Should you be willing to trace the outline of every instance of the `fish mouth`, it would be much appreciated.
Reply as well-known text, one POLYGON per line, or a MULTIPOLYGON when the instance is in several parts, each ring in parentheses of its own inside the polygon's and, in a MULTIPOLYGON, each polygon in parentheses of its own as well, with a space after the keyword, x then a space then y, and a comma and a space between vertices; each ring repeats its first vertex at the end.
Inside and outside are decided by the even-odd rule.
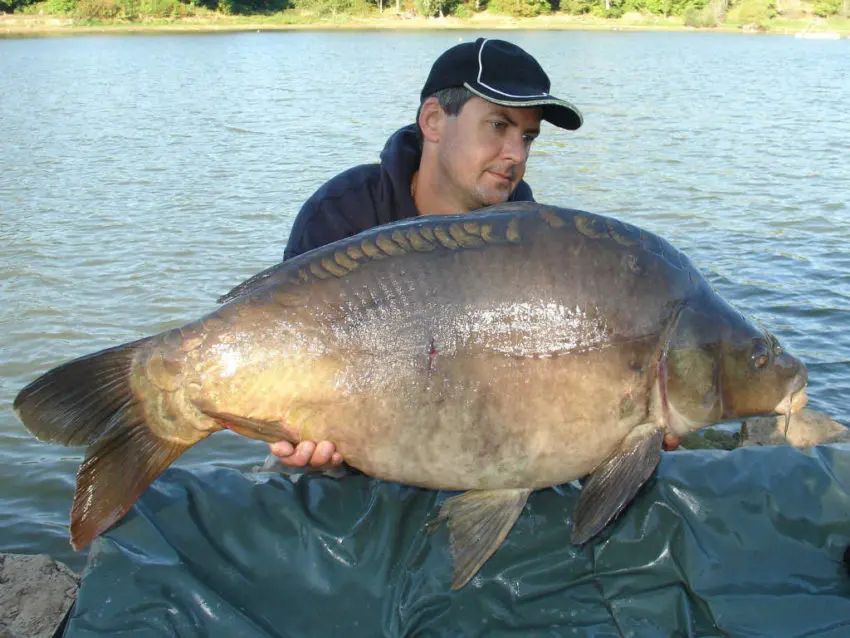
POLYGON ((806 390, 808 378, 807 369, 802 364, 793 378, 788 394, 775 406, 775 414, 785 414, 787 418, 803 409, 806 404, 808 399, 806 390))
POLYGON ((808 399, 806 390, 807 376, 804 374, 798 376, 795 380, 794 386, 791 391, 775 408, 775 413, 785 416, 785 422, 784 435, 786 439, 790 423, 791 415, 796 413, 803 409, 806 404, 808 399))
POLYGON ((784 414, 788 415, 795 414, 801 410, 807 403, 808 398, 807 395, 806 388, 804 387, 801 389, 790 393, 776 406, 775 411, 776 414, 784 414))

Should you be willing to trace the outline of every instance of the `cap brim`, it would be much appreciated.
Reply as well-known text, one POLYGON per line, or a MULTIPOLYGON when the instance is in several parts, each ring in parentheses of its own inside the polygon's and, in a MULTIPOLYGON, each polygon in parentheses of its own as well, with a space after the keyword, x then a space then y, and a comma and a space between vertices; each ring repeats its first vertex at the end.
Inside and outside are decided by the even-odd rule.
POLYGON ((543 107, 543 119, 558 127, 570 130, 577 130, 583 123, 583 117, 578 109, 569 102, 547 94, 524 98, 507 98, 503 96, 495 96, 471 86, 467 81, 464 85, 469 91, 487 101, 504 106, 519 108, 538 107, 543 107))

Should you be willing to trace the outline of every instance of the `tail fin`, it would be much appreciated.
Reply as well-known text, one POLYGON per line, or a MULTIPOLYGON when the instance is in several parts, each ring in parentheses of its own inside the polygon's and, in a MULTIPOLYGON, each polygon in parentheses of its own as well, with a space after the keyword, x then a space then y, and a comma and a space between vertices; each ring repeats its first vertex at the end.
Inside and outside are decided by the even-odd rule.
MULTIPOLYGON (((150 340, 142 340, 112 348, 68 362, 48 372, 24 388, 15 399, 14 408, 21 421, 38 439, 68 445, 89 445, 85 459, 78 472, 74 501, 71 513, 71 545, 79 551, 123 516, 158 475, 195 442, 170 441, 159 437, 145 423, 143 410, 131 387, 131 373, 135 353, 150 340)), ((198 440, 206 436, 199 432, 198 440)))

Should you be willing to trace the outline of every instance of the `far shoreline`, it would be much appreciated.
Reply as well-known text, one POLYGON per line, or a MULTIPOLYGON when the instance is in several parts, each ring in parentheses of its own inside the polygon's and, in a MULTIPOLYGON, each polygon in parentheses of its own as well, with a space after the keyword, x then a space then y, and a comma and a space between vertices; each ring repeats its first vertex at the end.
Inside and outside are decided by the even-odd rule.
MULTIPOLYGON (((808 21, 785 22, 767 29, 748 29, 738 25, 729 25, 707 28, 696 28, 684 25, 679 18, 653 18, 641 15, 638 19, 609 19, 557 14, 528 18, 519 18, 495 15, 477 15, 471 18, 459 18, 451 16, 439 18, 405 17, 393 14, 381 16, 340 16, 335 19, 318 19, 309 23, 302 18, 287 19, 286 15, 264 16, 231 16, 219 15, 155 21, 113 21, 90 24, 64 16, 21 14, 0 15, 0 37, 16 38, 84 35, 173 34, 297 31, 424 31, 447 30, 451 31, 514 30, 608 31, 635 32, 641 31, 672 32, 731 33, 754 35, 794 35, 803 29, 808 21)), ((850 37, 850 29, 834 28, 827 24, 817 30, 828 30, 844 38, 850 37)))

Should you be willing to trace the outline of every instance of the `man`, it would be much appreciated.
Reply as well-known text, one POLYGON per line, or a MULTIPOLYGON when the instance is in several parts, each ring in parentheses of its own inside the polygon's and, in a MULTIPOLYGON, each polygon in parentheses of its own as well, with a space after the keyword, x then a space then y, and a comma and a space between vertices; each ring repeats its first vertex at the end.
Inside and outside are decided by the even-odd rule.
MULTIPOLYGON (((530 187, 523 180, 531 145, 538 135, 542 118, 563 129, 576 130, 583 124, 580 112, 570 103, 551 96, 549 78, 534 58, 511 42, 481 38, 472 43, 464 43, 447 50, 435 62, 424 85, 416 123, 393 133, 381 154, 381 164, 359 165, 329 180, 304 205, 297 215, 284 255, 284 260, 382 224, 420 215, 464 213, 507 201, 534 201, 530 187)), ((285 465, 301 467, 339 466, 343 459, 331 442, 302 441, 296 448, 286 441, 269 446, 285 465)))

